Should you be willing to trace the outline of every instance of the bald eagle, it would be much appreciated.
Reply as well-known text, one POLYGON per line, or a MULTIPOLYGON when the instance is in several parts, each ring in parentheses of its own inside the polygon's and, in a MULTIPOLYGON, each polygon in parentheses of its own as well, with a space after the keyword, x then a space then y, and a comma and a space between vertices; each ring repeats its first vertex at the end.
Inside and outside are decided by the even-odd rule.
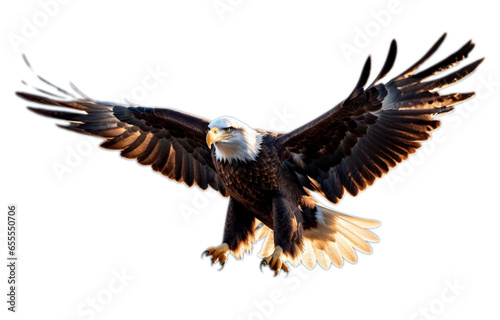
POLYGON ((440 77, 428 78, 452 67, 468 56, 475 45, 470 41, 443 60, 422 71, 416 71, 440 46, 445 39, 445 33, 415 64, 385 84, 379 81, 392 69, 397 51, 396 41, 392 41, 386 61, 377 77, 367 86, 371 61, 368 57, 355 88, 345 100, 315 119, 288 133, 281 133, 254 129, 234 118, 223 117, 210 121, 174 110, 98 101, 85 95, 72 85, 74 93, 62 89, 38 76, 46 84, 58 91, 54 93, 40 89, 41 95, 17 92, 18 96, 34 103, 63 108, 55 109, 27 107, 39 115, 70 121, 61 127, 78 133, 92 135, 106 139, 101 145, 105 149, 121 150, 121 157, 134 159, 171 179, 205 190, 210 187, 229 199, 222 244, 207 249, 204 253, 214 263, 225 265, 229 252, 238 259, 251 249, 254 242, 264 238, 261 266, 269 266, 276 276, 281 270, 288 272, 289 264, 296 266, 301 263, 311 269, 317 264, 328 270, 331 264, 342 267, 344 260, 354 263, 358 260, 355 249, 365 253, 373 252, 369 242, 377 242, 378 238, 370 229, 380 226, 378 221, 351 216, 320 205, 311 194, 315 192, 335 205, 346 192, 354 196, 418 149, 440 123, 434 116, 450 112, 455 104, 472 97, 474 93, 439 94, 438 90, 458 82, 473 72, 482 61, 481 59, 440 77))

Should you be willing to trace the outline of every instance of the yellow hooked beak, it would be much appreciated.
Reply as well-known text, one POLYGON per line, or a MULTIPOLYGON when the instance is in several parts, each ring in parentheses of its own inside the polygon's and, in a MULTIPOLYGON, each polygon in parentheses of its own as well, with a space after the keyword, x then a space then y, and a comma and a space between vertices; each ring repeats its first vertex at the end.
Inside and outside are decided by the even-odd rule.
POLYGON ((211 148, 212 144, 222 140, 228 139, 229 138, 233 136, 231 135, 226 135, 223 133, 221 133, 217 127, 214 127, 207 133, 206 138, 206 142, 208 147, 211 148))

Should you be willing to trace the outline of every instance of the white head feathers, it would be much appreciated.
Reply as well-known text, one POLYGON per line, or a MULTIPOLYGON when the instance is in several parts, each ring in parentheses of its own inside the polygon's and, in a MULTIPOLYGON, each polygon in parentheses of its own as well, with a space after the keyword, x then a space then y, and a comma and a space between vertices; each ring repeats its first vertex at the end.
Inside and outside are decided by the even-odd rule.
POLYGON ((231 137, 214 143, 216 159, 220 161, 226 161, 230 163, 234 160, 246 162, 255 160, 260 152, 262 140, 262 134, 259 133, 245 124, 236 119, 228 117, 220 117, 211 122, 208 127, 211 129, 216 128, 223 134, 231 135, 231 137))

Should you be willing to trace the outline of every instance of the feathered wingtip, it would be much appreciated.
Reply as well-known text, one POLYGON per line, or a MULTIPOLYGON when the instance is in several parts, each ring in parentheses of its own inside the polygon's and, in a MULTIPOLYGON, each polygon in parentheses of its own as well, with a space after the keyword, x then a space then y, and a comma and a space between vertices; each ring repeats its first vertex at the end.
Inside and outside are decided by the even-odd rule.
MULTIPOLYGON (((68 107, 68 104, 64 104, 69 100, 78 100, 96 103, 96 101, 85 94, 71 82, 69 84, 74 93, 64 89, 54 84, 38 74, 34 70, 26 55, 23 52, 22 57, 23 61, 36 78, 51 89, 56 91, 56 93, 43 89, 39 87, 30 85, 27 81, 22 80, 21 82, 25 85, 45 95, 46 96, 39 96, 23 92, 15 92, 18 96, 29 101, 49 105, 68 107), (64 101, 58 101, 54 99, 60 99, 64 101)), ((72 107, 76 106, 74 103, 72 107)))
POLYGON ((359 95, 363 92, 363 89, 368 80, 370 74, 371 64, 371 56, 368 56, 363 68, 359 79, 355 87, 347 99, 348 100, 352 99, 359 95))
MULTIPOLYGON (((422 57, 410 67, 394 78, 389 83, 395 83, 398 88, 409 87, 405 89, 417 92, 438 90, 458 82, 473 72, 482 62, 484 58, 479 59, 469 64, 454 72, 436 80, 425 82, 420 82, 431 76, 439 73, 450 68, 466 58, 476 45, 471 40, 466 43, 458 50, 439 62, 428 68, 418 73, 415 73, 421 65, 425 62, 437 51, 444 41, 447 35, 445 32, 422 57)), ((372 87, 380 80, 387 75, 394 65, 397 53, 397 44, 395 40, 392 40, 388 55, 384 64, 379 74, 373 81, 368 88, 372 87)), ((366 61, 357 84, 347 99, 352 99, 363 93, 364 89, 369 77, 371 64, 371 59, 369 55, 366 61)))
POLYGON ((43 83, 47 85, 51 88, 56 90, 59 93, 63 95, 59 95, 54 93, 34 86, 30 86, 26 81, 22 81, 23 84, 29 86, 35 90, 44 94, 57 98, 61 99, 68 98, 78 99, 78 97, 77 97, 70 92, 59 87, 55 85, 41 76, 35 72, 31 64, 24 53, 23 52, 22 57, 22 58, 26 65, 29 69, 35 76, 35 77, 43 83))
MULTIPOLYGON (((378 81, 384 77, 392 68, 394 64, 397 54, 397 42, 393 39, 391 43, 387 57, 385 62, 381 70, 378 75, 373 81, 370 85, 369 88, 373 86, 378 81)), ((347 99, 352 99, 359 95, 364 91, 364 87, 368 80, 370 74, 371 64, 371 56, 369 56, 366 61, 364 66, 360 77, 357 84, 347 99)))
POLYGON ((431 57, 438 49, 445 40, 446 32, 416 63, 389 82, 408 92, 408 91, 417 93, 427 91, 434 91, 444 88, 460 81, 472 73, 485 60, 482 58, 478 59, 456 71, 437 79, 425 82, 422 81, 434 75, 436 75, 456 65, 461 61, 466 59, 474 48, 475 44, 470 40, 457 50, 445 58, 431 66, 417 73, 415 73, 421 65, 431 57))

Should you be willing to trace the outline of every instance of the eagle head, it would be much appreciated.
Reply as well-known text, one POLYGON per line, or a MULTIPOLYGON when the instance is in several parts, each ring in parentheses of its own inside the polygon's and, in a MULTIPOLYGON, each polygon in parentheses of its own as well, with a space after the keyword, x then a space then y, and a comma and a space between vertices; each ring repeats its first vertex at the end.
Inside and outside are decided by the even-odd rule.
POLYGON ((209 148, 213 145, 215 148, 215 153, 217 160, 230 163, 237 160, 245 162, 250 161, 254 161, 257 157, 261 148, 262 138, 262 134, 251 128, 247 125, 236 119, 228 117, 220 117, 211 122, 208 126, 209 130, 206 137, 206 141, 209 148))

